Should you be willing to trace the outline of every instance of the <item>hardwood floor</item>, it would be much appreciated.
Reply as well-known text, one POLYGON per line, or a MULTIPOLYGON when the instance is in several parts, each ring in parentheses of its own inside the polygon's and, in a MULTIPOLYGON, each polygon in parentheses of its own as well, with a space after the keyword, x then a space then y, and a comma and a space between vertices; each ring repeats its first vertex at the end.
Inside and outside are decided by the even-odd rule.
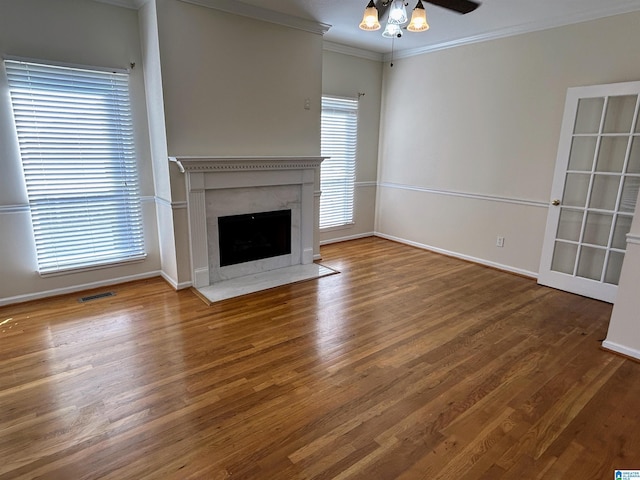
POLYGON ((612 306, 537 285, 534 281, 380 239, 370 238, 323 247, 323 263, 342 273, 207 306, 190 291, 175 292, 159 278, 115 287, 116 296, 79 304, 76 295, 0 308, 0 479, 299 479, 610 479, 615 469, 640 469, 640 364, 601 350, 612 306))

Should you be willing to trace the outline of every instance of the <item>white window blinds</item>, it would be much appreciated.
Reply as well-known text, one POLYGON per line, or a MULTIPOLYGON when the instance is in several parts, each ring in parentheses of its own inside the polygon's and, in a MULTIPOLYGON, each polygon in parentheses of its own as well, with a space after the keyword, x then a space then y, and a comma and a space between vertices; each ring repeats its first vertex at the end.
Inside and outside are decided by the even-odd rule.
POLYGON ((138 179, 134 147, 127 74, 45 65, 21 61, 5 60, 28 197, 36 246, 39 273, 44 274, 79 269, 145 258, 138 179))
POLYGON ((353 223, 354 195, 357 138, 358 100, 354 99, 323 96, 322 101, 321 138, 321 155, 332 158, 323 161, 321 168, 320 228, 337 227, 353 223))

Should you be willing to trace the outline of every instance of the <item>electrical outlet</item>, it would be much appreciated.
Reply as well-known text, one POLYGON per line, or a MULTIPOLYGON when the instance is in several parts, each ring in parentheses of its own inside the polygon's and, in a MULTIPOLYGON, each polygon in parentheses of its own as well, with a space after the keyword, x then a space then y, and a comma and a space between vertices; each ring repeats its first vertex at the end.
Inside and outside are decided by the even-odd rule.
POLYGON ((503 247, 504 245, 504 237, 502 236, 497 236, 496 242, 496 246, 499 247, 503 247))

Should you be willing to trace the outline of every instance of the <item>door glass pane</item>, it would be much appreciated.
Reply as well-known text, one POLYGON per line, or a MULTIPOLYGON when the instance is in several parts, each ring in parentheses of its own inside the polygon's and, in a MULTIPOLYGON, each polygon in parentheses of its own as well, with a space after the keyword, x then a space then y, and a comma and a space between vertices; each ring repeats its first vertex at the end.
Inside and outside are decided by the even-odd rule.
POLYGON ((575 174, 569 173, 566 178, 565 189, 562 201, 564 205, 570 206, 585 207, 587 195, 588 192, 590 175, 586 174, 575 174))
POLYGON ((614 211, 616 203, 620 181, 620 177, 616 175, 612 176, 604 175, 595 175, 593 184, 591 197, 589 207, 594 208, 614 211))
POLYGON ((591 171, 593 163, 595 152, 597 137, 573 137, 572 142, 568 170, 581 171, 591 171))
POLYGON ((619 211, 627 213, 634 213, 637 199, 640 188, 640 177, 626 177, 624 183, 619 211))
POLYGON ((582 246, 580 253, 580 258, 578 264, 578 268, 577 275, 584 278, 600 281, 602 274, 605 255, 605 250, 592 247, 582 246))
POLYGON ((612 248, 626 249, 626 236, 630 230, 633 217, 624 215, 619 215, 616 221, 612 243, 612 248))
POLYGON ((589 133, 598 133, 604 104, 604 98, 600 97, 601 98, 584 98, 579 100, 578 107, 574 129, 574 133, 580 134, 589 133))
POLYGON ((622 96, 609 97, 603 132, 606 133, 630 133, 637 99, 637 95, 628 95, 622 96))
POLYGON ((611 172, 622 173, 628 142, 628 136, 615 137, 602 137, 601 140, 596 167, 596 171, 607 172, 611 172))
POLYGON ((577 245, 556 241, 553 256, 551 268, 554 271, 570 274, 572 275, 574 271, 575 262, 577 251, 577 245))
POLYGON ((640 173, 640 137, 634 137, 632 143, 629 160, 627 168, 627 173, 640 173))
POLYGON ((624 253, 618 252, 610 252, 609 261, 607 266, 607 270, 605 276, 605 282, 611 284, 618 285, 623 262, 624 258, 624 253))
POLYGON ((579 241, 583 218, 583 210, 573 210, 562 208, 560 214, 557 237, 559 239, 574 241, 579 241))
POLYGON ((611 230, 611 226, 613 218, 613 215, 590 212, 587 215, 583 243, 602 246, 607 246, 611 230))

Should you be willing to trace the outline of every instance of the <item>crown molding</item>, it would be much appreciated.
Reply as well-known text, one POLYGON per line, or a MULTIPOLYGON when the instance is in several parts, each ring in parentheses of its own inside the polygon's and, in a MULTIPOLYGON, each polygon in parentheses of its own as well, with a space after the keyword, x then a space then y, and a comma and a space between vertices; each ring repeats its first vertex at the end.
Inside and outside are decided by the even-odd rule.
MULTIPOLYGON (((609 7, 605 7, 588 12, 567 16, 552 18, 543 20, 495 30, 476 35, 416 48, 399 51, 396 51, 393 56, 394 59, 405 58, 461 46, 528 33, 596 20, 612 16, 639 11, 640 9, 636 0, 629 0, 629 1, 614 8, 609 7)), ((391 54, 384 54, 384 61, 389 61, 391 58, 391 54)))
POLYGON ((323 43, 323 50, 349 55, 366 59, 376 61, 382 62, 385 56, 381 53, 375 52, 368 50, 327 41, 325 40, 323 43))
POLYGON ((328 31, 331 25, 326 24, 293 16, 251 5, 246 4, 236 0, 180 0, 180 1, 233 14, 251 18, 258 20, 285 26, 312 33, 323 35, 328 31))
POLYGON ((139 9, 150 0, 93 0, 100 3, 108 4, 129 9, 135 10, 139 9))

